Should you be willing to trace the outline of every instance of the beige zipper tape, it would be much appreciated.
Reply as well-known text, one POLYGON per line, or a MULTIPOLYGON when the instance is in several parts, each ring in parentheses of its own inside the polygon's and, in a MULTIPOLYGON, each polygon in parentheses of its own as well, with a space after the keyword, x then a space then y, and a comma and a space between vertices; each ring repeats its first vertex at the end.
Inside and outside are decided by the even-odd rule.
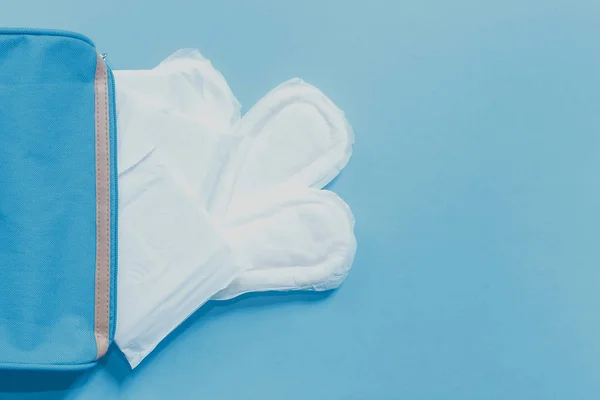
POLYGON ((96 262, 95 285, 95 307, 94 330, 97 348, 97 360, 105 355, 108 349, 109 343, 110 301, 110 255, 110 158, 109 133, 108 74, 107 67, 103 58, 98 54, 94 85, 95 89, 95 150, 96 182, 96 262))

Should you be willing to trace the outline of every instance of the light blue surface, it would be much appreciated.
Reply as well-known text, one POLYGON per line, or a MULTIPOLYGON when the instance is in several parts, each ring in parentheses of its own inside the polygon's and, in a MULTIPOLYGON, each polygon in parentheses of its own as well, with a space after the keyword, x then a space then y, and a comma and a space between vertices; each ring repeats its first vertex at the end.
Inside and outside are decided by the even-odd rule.
POLYGON ((600 115, 600 3, 593 1, 346 1, 182 1, 154 2, 145 0, 86 3, 78 0, 10 2, 0 13, 0 24, 59 27, 83 32, 92 38, 117 69, 150 67, 179 47, 197 47, 222 71, 246 110, 276 84, 297 75, 324 90, 348 115, 357 135, 354 157, 332 188, 350 204, 356 216, 359 248, 353 270, 340 290, 330 295, 271 295, 246 297, 234 302, 206 305, 133 374, 115 349, 98 368, 83 374, 0 374, 0 399, 463 399, 598 399, 600 395, 600 115))

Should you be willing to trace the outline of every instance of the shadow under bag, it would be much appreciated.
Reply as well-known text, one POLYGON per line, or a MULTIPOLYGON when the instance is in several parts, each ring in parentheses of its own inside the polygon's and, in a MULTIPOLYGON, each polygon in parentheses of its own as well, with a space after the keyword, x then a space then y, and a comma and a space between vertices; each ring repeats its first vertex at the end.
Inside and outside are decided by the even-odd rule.
POLYGON ((113 338, 116 323, 117 216, 116 116, 112 73, 89 39, 75 33, 38 30, 0 29, 0 369, 77 369, 92 365, 105 354, 113 338))

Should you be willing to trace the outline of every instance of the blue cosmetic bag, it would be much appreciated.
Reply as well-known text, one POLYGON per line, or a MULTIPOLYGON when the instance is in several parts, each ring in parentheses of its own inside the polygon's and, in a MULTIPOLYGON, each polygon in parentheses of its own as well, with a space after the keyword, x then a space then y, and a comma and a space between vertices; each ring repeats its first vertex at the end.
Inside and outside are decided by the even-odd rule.
POLYGON ((90 39, 74 33, 42 30, 0 29, 0 369, 76 369, 92 365, 105 354, 113 338, 116 324, 117 209, 116 122, 113 75, 90 39))

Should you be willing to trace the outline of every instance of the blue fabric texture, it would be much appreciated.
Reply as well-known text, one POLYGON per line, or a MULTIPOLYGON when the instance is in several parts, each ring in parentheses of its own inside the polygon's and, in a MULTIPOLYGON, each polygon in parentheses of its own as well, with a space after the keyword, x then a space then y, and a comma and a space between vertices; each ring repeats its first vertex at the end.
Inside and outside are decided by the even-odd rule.
MULTIPOLYGON (((0 368, 17 368, 67 369, 87 366, 94 362, 97 352, 94 330, 96 250, 95 117, 94 82, 97 54, 92 42, 76 34, 55 32, 6 30, 0 32, 0 332, 0 368)), ((114 288, 116 277, 116 156, 112 155, 111 175, 115 186, 111 188, 112 249, 111 282, 114 288)), ((111 96, 111 151, 115 152, 114 96, 111 96)), ((115 316, 114 289, 111 294, 110 340, 114 332, 115 316)))

